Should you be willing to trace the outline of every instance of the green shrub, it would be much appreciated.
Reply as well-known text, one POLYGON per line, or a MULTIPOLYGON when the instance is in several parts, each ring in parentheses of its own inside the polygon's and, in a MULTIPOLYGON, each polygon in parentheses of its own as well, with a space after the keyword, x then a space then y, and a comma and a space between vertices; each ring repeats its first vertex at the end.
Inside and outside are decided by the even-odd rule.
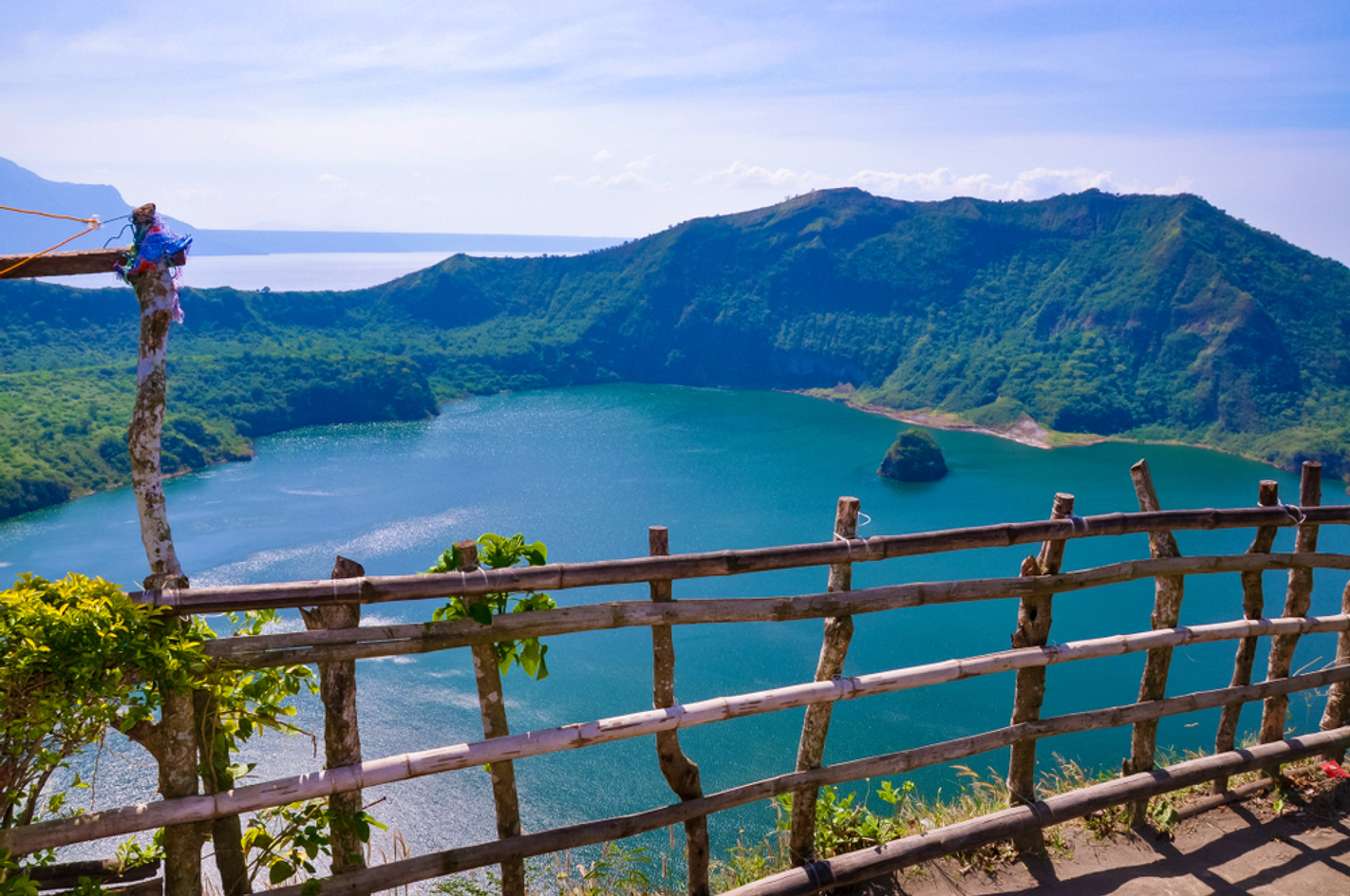
POLYGON ((0 740, 0 828, 28 824, 39 814, 60 814, 66 797, 63 790, 43 800, 44 785, 78 752, 102 740, 108 727, 126 728, 150 716, 155 706, 154 681, 188 681, 196 672, 201 656, 198 636, 182 630, 160 609, 134 603, 115 584, 71 573, 57 582, 26 575, 0 594, 0 740))

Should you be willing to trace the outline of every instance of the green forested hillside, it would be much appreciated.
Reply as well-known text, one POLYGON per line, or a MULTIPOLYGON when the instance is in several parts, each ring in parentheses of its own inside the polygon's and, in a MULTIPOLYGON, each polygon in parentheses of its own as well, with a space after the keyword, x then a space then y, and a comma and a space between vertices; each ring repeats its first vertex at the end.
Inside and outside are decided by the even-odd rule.
MULTIPOLYGON (((899 202, 848 189, 812 193, 766 209, 688 222, 641 240, 581 256, 507 259, 460 257, 373 289, 342 293, 184 292, 187 323, 172 332, 171 396, 175 459, 184 467, 245 452, 248 437, 303 423, 416 416, 456 393, 619 379, 707 385, 795 388, 851 383, 866 400, 899 408, 933 408, 990 424, 1028 416, 1054 430, 1202 443, 1290 465, 1307 456, 1321 457, 1336 474, 1350 469, 1350 269, 1250 227, 1193 196, 1115 196, 1094 191, 1035 202, 899 202)), ((0 404, 0 510, 13 513, 76 489, 120 482, 123 463, 111 446, 120 438, 131 391, 135 330, 134 300, 128 291, 84 291, 18 281, 0 284, 0 404)))

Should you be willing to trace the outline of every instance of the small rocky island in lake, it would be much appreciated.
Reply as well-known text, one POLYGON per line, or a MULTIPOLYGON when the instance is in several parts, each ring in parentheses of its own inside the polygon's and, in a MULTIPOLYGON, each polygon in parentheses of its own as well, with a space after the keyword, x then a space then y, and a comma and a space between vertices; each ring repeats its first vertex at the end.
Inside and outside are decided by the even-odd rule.
POLYGON ((938 480, 949 472, 940 448, 934 438, 925 431, 913 427, 900 432, 883 459, 878 472, 882 477, 911 482, 922 482, 938 480))

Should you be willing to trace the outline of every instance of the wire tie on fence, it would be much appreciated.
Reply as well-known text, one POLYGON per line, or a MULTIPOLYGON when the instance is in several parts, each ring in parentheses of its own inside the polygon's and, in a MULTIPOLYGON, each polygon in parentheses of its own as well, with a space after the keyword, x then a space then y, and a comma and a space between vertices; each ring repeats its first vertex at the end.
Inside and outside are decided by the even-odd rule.
POLYGON ((1307 519, 1306 514, 1299 505, 1280 502, 1280 506, 1293 522, 1297 525, 1301 525, 1305 523, 1307 519))
POLYGON ((1083 516, 1071 514, 1067 517, 1071 524, 1071 527, 1074 532, 1086 532, 1088 528, 1083 516))
POLYGON ((812 886, 819 888, 824 887, 834 882, 834 877, 831 867, 827 861, 813 861, 802 866, 812 886))
POLYGON ((859 528, 865 527, 871 523, 872 519, 869 514, 859 511, 859 516, 862 520, 858 525, 859 528))

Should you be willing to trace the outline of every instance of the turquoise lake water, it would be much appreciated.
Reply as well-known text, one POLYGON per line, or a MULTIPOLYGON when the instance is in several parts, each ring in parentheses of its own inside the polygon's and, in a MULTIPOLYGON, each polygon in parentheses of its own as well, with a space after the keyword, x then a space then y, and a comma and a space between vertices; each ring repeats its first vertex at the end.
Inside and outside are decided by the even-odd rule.
MULTIPOLYGON (((1285 500, 1297 499, 1297 477, 1254 463, 1198 449, 1117 444, 1044 451, 976 434, 936 432, 952 474, 934 484, 906 485, 880 480, 874 470, 898 426, 890 420, 795 395, 617 384, 452 402, 433 421, 304 430, 260 440, 257 459, 173 480, 166 488, 178 549, 195 585, 326 577, 335 552, 360 560, 373 575, 423 570, 451 542, 491 530, 543 539, 557 562, 644 555, 648 524, 668 525, 673 552, 827 540, 838 495, 858 495, 871 521, 860 534, 894 533, 1045 517, 1055 490, 1073 492, 1081 515, 1135 508, 1127 467, 1141 456, 1149 458, 1164 508, 1251 505, 1260 478, 1277 478, 1285 500)), ((463 650, 359 663, 362 738, 367 759, 481 737, 469 656, 463 650)), ((549 638, 551 678, 534 683, 514 669, 505 682, 514 732, 595 718, 650 707, 650 639, 642 629, 549 638)), ((144 574, 132 496, 121 489, 0 524, 0 580, 26 570, 53 577, 75 568, 131 585, 144 574)), ((1014 680, 1011 673, 838 705, 826 759, 835 761, 913 746, 1006 725, 1014 680)), ((526 828, 535 829, 669 803, 650 737, 517 763, 526 828)), ((677 692, 687 701, 805 681, 814 674, 821 622, 677 628, 677 692)), ((1014 599, 859 616, 846 672, 860 673, 1007 648, 1017 612, 1014 599)), ((487 774, 473 769, 367 791, 417 852, 493 837, 487 774)), ((802 711, 794 711, 694 728, 682 736, 710 791, 791 770, 802 711)), ((1055 602, 1054 641, 1148 629, 1153 584, 1139 582, 1061 596, 1055 602)), ((1133 701, 1143 660, 1140 654, 1053 667, 1048 672, 1046 715, 1133 701)), ((857 564, 854 585, 1016 574, 1025 547, 857 564)), ((771 595, 824 590, 824 568, 675 583, 678 597, 771 595)), ((136 749, 113 743, 101 761, 96 802, 107 805, 151 797, 155 775, 136 749)), ((1228 685, 1234 643, 1180 649, 1173 660, 1170 693, 1228 685)), ((1238 576, 1190 577, 1182 615, 1185 624, 1241 617, 1238 576)), ((1127 728, 1042 741, 1041 756, 1060 753, 1095 767, 1117 768, 1129 745, 1127 728)), ((322 751, 303 738, 272 738, 254 748, 259 780, 320 767, 322 751)), ((1066 570, 1147 555, 1144 536, 1069 542, 1066 570)), ((1159 738, 1176 748, 1211 747, 1216 712, 1164 719, 1159 738)), ((715 850, 734 843, 739 828, 758 836, 773 820, 763 804, 713 817, 715 850)), ((1245 550, 1251 531, 1179 534, 1183 553, 1245 550)), ((426 620, 436 601, 368 606, 365 622, 426 620)), ((557 592, 560 605, 647 596, 645 586, 557 592)), ((1319 572, 1313 612, 1336 612, 1346 573, 1319 572)), ((1332 659, 1332 638, 1304 638, 1294 665, 1320 665, 1332 659)), ((1315 729, 1322 700, 1293 698, 1290 724, 1315 729)), ((944 767, 913 776, 925 791, 954 787, 955 773, 944 767)), ((1350 551, 1350 533, 1328 526, 1321 537, 1324 550, 1350 551)), ((1267 610, 1282 603, 1284 575, 1267 575, 1267 610)), ((1005 753, 969 759, 976 770, 1005 767, 1005 753)), ((314 699, 305 701, 300 718, 313 730, 322 730, 314 699)), ((1328 482, 1326 503, 1345 501, 1339 483, 1328 482)), ((1292 532, 1283 530, 1276 550, 1290 550, 1292 532)))

